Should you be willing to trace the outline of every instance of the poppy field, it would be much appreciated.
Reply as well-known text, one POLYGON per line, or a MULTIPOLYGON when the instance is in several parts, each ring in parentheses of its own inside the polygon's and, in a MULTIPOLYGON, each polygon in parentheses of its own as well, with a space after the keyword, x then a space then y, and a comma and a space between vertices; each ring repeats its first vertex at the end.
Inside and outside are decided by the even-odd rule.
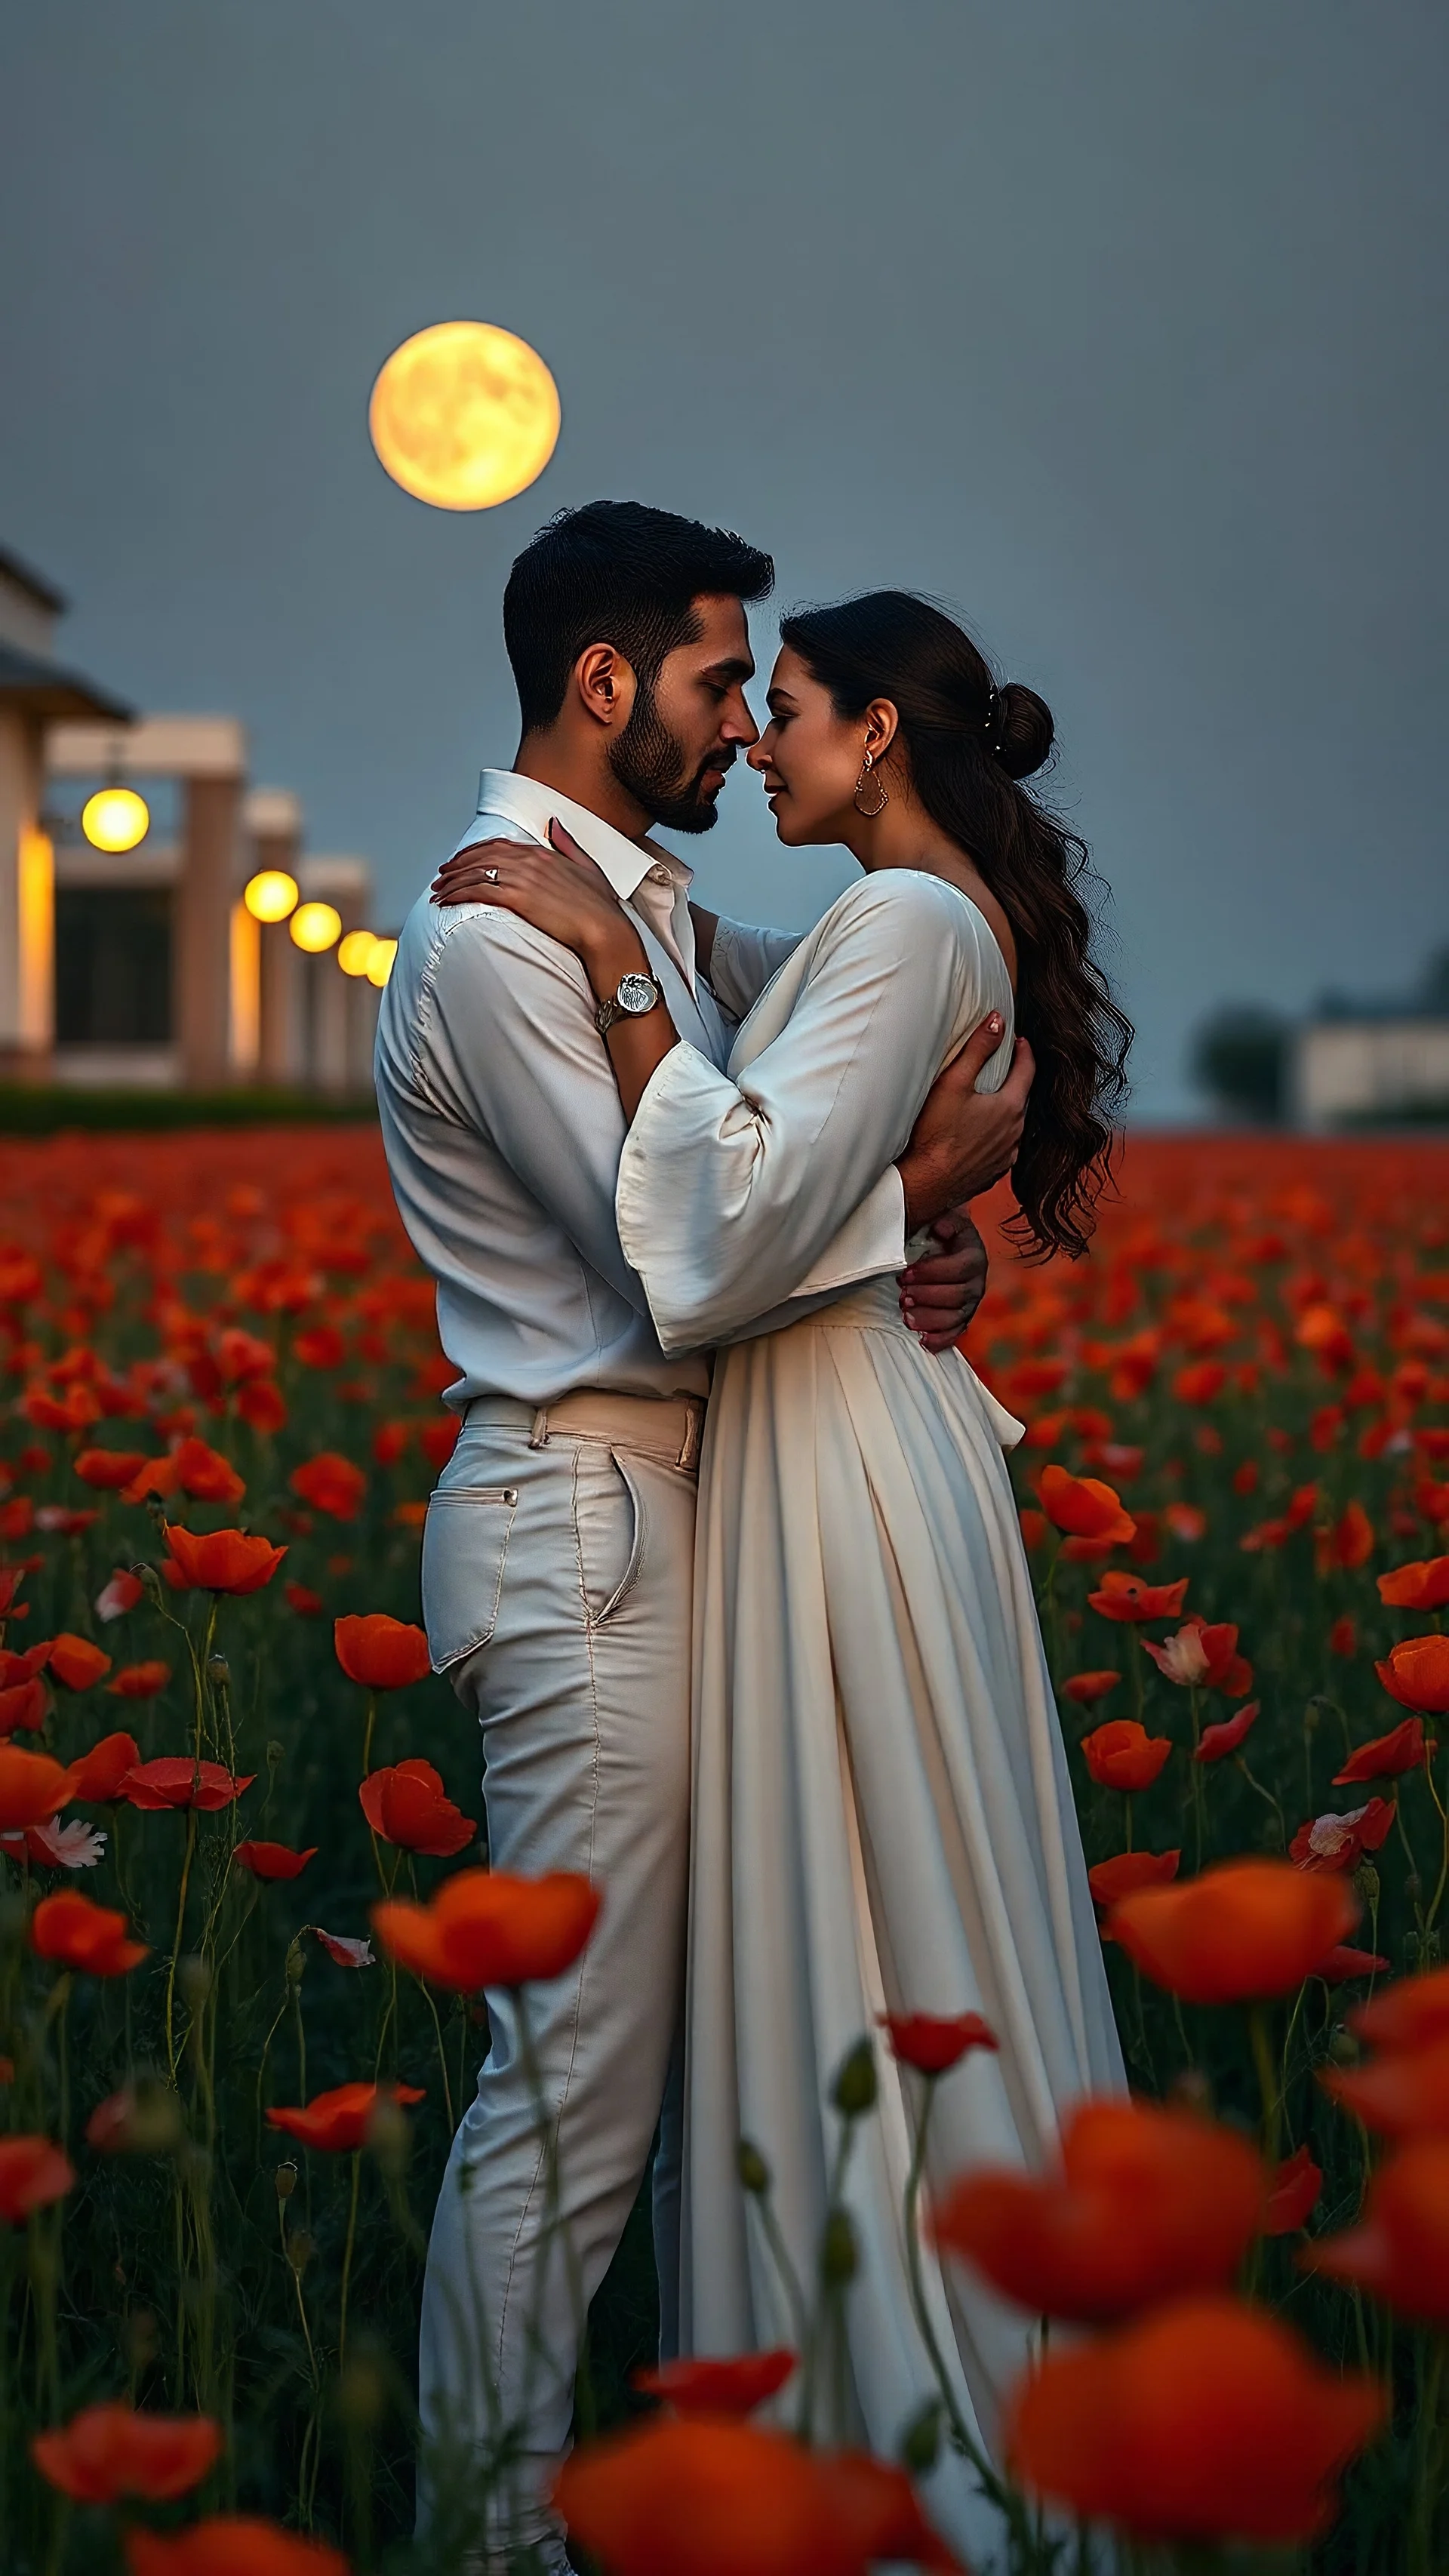
MULTIPOLYGON (((479 2499, 444 2482, 430 2539, 412 2536, 416 2309, 428 2218, 453 2126, 487 2044, 481 1988, 555 1975, 588 1939, 598 1891, 487 1878, 476 1733, 428 1662, 416 1621, 425 1497, 452 1444, 430 1292, 399 1229, 372 1129, 60 1138, 0 1145, 0 2545, 14 2576, 313 2576, 458 2567, 479 2499)), ((1428 2576, 1449 2561, 1449 1967, 1449 1763, 1449 1151, 1433 1143, 1134 1139, 1086 1263, 1023 1265, 1000 1237, 969 1354, 1028 1432, 1012 1459, 1135 2101, 1083 2106, 1049 2175, 965 2174, 921 2223, 1047 2328, 1003 2426, 1002 2566, 1074 2576, 1090 2562, 1072 2524, 1128 2532, 1137 2567, 1312 2567, 1328 2576, 1428 2576)), ((666 2373, 649 2412, 624 2377, 647 2347, 647 2256, 625 2243, 621 2329, 596 2321, 590 2414, 560 2495, 578 2545, 618 2576, 855 2576, 876 2560, 954 2565, 920 2515, 938 2445, 972 2446, 946 2390, 887 2464, 860 2459, 812 2398, 850 2266, 848 2226, 827 2243, 808 2351, 666 2373)), ((866 2036, 835 2088, 842 2122, 870 2117, 876 2052, 895 2050, 920 2122, 993 2035, 968 2012, 866 2036)), ((768 2224, 768 2176, 744 2153, 740 2172, 768 2224)))

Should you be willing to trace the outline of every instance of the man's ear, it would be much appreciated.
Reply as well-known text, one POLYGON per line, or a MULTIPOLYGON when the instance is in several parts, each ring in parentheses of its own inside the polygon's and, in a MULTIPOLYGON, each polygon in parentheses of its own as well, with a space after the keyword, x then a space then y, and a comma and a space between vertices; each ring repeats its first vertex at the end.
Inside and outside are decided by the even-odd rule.
POLYGON ((575 663, 571 683, 577 704, 592 722, 614 732, 622 731, 632 712, 637 689, 635 672, 627 660, 609 643, 594 643, 586 648, 575 663))

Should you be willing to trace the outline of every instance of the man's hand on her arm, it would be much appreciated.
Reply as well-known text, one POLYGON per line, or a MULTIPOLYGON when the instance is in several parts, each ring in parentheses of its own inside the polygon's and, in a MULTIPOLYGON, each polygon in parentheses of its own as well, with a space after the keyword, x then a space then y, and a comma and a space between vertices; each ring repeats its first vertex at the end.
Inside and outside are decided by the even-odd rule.
POLYGON ((1029 1041, 1017 1036, 1011 1068, 1001 1089, 992 1095, 975 1091, 976 1078, 1000 1044, 1003 1022, 994 1012, 981 1024, 929 1093, 898 1166, 904 1188, 907 1232, 914 1232, 987 1191, 1016 1161, 1035 1067, 1029 1041))
POLYGON ((989 1268, 986 1246, 964 1206, 935 1220, 931 1229, 943 1250, 920 1258, 899 1276, 903 1318, 927 1350, 938 1351, 953 1347, 966 1331, 985 1293, 989 1268))

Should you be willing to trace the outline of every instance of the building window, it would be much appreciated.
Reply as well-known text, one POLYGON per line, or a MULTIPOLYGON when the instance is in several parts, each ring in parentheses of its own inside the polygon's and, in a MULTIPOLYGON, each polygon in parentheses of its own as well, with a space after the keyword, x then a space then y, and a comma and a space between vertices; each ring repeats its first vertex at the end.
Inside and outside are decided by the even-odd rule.
POLYGON ((55 899, 55 1038, 58 1045, 167 1045, 172 1040, 172 891, 168 888, 59 887, 55 899))

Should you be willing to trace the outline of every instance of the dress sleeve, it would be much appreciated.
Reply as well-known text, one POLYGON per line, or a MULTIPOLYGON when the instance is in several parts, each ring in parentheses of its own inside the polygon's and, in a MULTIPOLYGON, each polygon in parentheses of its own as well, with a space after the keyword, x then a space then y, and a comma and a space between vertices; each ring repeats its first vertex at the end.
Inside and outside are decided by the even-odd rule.
POLYGON ((968 913, 952 890, 922 874, 893 871, 851 891, 829 917, 791 1016, 779 1036, 735 1076, 720 1073, 688 1046, 674 1048, 652 1075, 623 1148, 616 1203, 621 1242, 644 1285, 660 1342, 667 1352, 728 1339, 797 1293, 897 1160, 961 1019, 969 985, 982 979, 968 913))
POLYGON ((774 975, 796 949, 803 934, 749 926, 722 918, 718 921, 711 952, 708 980, 719 1002, 736 1022, 744 1019, 774 975))

